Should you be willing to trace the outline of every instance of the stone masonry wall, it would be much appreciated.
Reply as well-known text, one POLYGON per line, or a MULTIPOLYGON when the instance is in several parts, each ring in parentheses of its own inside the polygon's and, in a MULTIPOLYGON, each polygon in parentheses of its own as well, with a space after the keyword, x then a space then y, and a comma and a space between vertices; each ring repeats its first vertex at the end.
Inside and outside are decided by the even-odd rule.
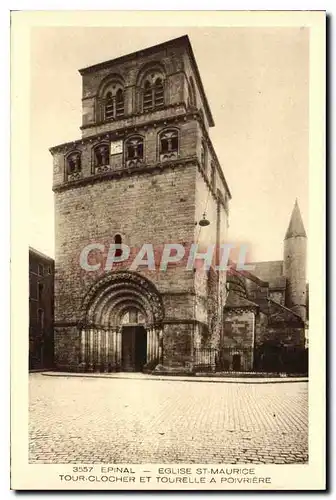
POLYGON ((252 348, 254 340, 254 327, 255 315, 253 311, 247 310, 226 309, 223 324, 223 333, 222 346, 225 348, 230 348, 237 347, 245 349, 246 348, 252 348))
POLYGON ((306 266, 307 238, 299 236, 290 238, 284 240, 284 274, 287 278, 286 299, 286 306, 301 316, 304 322, 306 318, 306 266))
POLYGON ((77 371, 80 361, 80 331, 74 324, 73 326, 55 327, 54 330, 55 356, 55 364, 58 369, 61 370, 77 371))
POLYGON ((165 324, 163 332, 164 343, 163 344, 163 364, 169 367, 179 366, 184 368, 188 368, 188 364, 192 362, 192 346, 193 324, 187 324, 179 323, 177 324, 165 324))
MULTIPOLYGON (((114 235, 119 232, 123 237, 123 242, 136 252, 147 242, 159 247, 166 242, 192 242, 194 226, 194 198, 192 186, 194 186, 195 166, 185 166, 181 165, 178 172, 153 172, 111 181, 99 182, 56 193, 55 199, 56 217, 56 247, 55 292, 56 296, 55 313, 55 321, 72 321, 76 319, 84 295, 92 283, 105 272, 104 269, 92 272, 82 269, 79 262, 80 254, 85 246, 92 243, 103 244, 107 250, 109 245, 114 242, 114 235)), ((168 268, 166 272, 159 271, 141 270, 158 288, 162 292, 179 292, 192 290, 193 274, 181 265, 168 268)), ((124 268, 121 264, 118 269, 124 268)))
POLYGON ((255 315, 254 311, 246 309, 226 309, 224 315, 222 345, 223 349, 221 354, 222 358, 221 362, 224 368, 230 370, 234 368, 233 363, 233 357, 236 355, 240 356, 242 369, 244 371, 249 371, 253 369, 253 355, 255 328, 255 315))

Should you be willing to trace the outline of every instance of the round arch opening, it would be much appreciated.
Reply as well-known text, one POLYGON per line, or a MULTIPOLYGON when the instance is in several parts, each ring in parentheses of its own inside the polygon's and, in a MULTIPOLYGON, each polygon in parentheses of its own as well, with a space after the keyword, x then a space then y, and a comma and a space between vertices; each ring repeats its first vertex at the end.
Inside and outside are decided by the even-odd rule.
POLYGON ((121 271, 108 274, 94 284, 89 291, 83 301, 81 313, 82 319, 80 326, 81 334, 81 371, 96 371, 100 372, 123 371, 143 371, 149 366, 154 366, 162 361, 162 322, 164 315, 162 300, 160 294, 152 282, 137 273, 121 271))

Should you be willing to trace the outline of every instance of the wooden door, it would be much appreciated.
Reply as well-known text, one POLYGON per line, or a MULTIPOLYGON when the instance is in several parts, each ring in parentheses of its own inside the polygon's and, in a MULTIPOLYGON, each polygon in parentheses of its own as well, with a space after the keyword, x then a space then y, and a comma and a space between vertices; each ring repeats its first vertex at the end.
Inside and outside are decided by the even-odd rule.
POLYGON ((129 326, 124 326, 122 329, 122 369, 125 371, 134 371, 135 367, 135 327, 129 326))

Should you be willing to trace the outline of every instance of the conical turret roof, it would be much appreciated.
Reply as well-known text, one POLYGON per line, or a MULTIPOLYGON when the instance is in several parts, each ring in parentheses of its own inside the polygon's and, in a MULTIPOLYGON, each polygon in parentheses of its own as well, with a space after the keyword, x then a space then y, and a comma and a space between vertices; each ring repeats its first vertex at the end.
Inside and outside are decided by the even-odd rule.
POLYGON ((294 237, 306 237, 306 234, 301 215, 297 199, 296 199, 294 207, 292 212, 290 222, 284 239, 288 239, 294 237))

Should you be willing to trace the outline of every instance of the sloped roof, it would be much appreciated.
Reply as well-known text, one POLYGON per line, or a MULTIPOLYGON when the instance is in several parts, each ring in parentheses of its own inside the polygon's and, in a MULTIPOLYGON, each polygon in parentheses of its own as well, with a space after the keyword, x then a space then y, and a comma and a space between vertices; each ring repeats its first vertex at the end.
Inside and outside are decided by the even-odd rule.
POLYGON ((256 276, 261 280, 268 282, 271 282, 283 275, 283 260, 278 260, 276 261, 252 262, 251 264, 254 266, 253 273, 256 276))
POLYGON ((51 257, 32 247, 29 247, 29 251, 30 255, 34 255, 40 258, 42 258, 49 261, 54 262, 54 259, 51 257))
POLYGON ((294 206, 291 216, 290 222, 285 236, 285 240, 294 237, 306 237, 306 234, 302 219, 300 210, 298 205, 298 201, 296 199, 294 206))
POLYGON ((286 287, 286 277, 284 276, 277 276, 279 277, 272 278, 269 283, 269 287, 271 290, 274 289, 285 289, 286 287))
MULTIPOLYGON (((256 275, 255 271, 251 272, 252 271, 242 270, 237 268, 237 263, 232 261, 233 260, 229 260, 229 269, 227 273, 227 280, 229 281, 231 276, 235 277, 236 276, 241 278, 241 279, 253 281, 256 285, 261 286, 267 286, 268 284, 267 280, 264 280, 260 278, 256 275)), ((255 263, 250 263, 253 264, 257 264, 255 263)))
POLYGON ((268 300, 269 306, 269 313, 270 321, 290 321, 290 320, 301 323, 302 321, 301 317, 290 309, 286 307, 271 299, 268 300))
POLYGON ((254 302, 253 302, 230 290, 228 294, 227 299, 225 304, 225 308, 258 308, 258 305, 254 302))

